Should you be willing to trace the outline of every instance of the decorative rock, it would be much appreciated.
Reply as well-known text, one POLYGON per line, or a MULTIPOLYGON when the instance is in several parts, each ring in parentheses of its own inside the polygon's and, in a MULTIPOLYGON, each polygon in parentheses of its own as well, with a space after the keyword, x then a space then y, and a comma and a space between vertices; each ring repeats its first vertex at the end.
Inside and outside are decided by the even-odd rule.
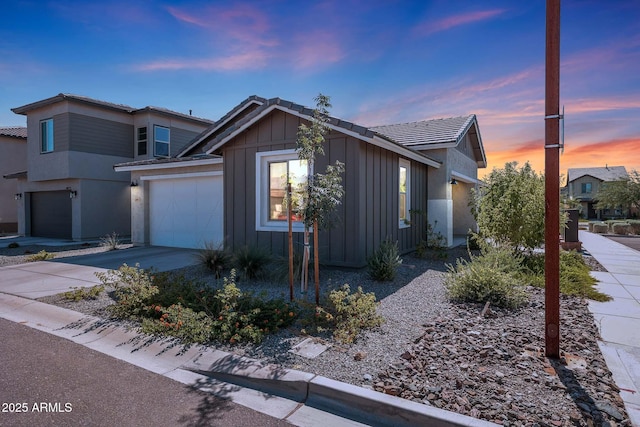
POLYGON ((359 361, 364 360, 362 359, 366 358, 366 353, 362 351, 359 351, 354 354, 354 360, 359 361))

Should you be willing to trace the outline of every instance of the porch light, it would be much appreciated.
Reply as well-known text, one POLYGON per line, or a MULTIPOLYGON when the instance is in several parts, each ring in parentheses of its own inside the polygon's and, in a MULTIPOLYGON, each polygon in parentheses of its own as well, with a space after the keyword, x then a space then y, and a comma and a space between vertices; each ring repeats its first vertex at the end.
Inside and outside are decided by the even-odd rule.
POLYGON ((138 185, 139 184, 135 181, 132 181, 130 185, 130 187, 137 187, 138 185))
POLYGON ((76 197, 77 197, 77 191, 71 190, 69 190, 69 195, 70 199, 72 199, 76 197))
POLYGON ((452 178, 450 182, 451 185, 457 185, 457 182, 455 178, 452 178))
POLYGON ((21 200, 22 198, 22 193, 17 193, 14 195, 14 199, 17 200, 21 200))

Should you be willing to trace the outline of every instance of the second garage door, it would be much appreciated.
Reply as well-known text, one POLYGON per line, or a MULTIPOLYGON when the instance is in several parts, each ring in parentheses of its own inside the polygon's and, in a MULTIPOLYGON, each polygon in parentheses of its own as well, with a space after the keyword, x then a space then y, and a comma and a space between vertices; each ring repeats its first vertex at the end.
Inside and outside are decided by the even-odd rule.
POLYGON ((31 236, 56 238, 71 239, 72 235, 72 202, 69 196, 69 191, 50 191, 46 192, 37 192, 31 193, 31 236))
POLYGON ((221 244, 223 240, 223 194, 222 175, 212 176, 188 177, 167 179, 150 181, 149 202, 150 244, 158 246, 166 246, 188 248, 203 248, 205 243, 221 244))

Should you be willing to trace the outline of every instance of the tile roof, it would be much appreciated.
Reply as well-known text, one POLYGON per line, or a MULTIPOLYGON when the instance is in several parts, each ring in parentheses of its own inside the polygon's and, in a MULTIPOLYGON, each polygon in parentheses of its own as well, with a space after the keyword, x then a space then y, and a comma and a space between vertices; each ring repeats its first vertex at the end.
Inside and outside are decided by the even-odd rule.
POLYGON ((625 166, 606 166, 604 167, 576 168, 568 168, 568 182, 571 182, 584 176, 591 176, 603 181, 614 181, 628 176, 625 166))
POLYGON ((114 165, 114 168, 121 167, 137 166, 154 165, 180 163, 184 163, 194 161, 212 159, 219 159, 222 157, 217 155, 198 154, 193 156, 176 158, 177 157, 165 158, 157 158, 134 161, 119 163, 114 165))
POLYGON ((471 124, 475 118, 475 115, 438 119, 388 125, 371 127, 370 129, 378 134, 383 135, 396 141, 406 146, 448 143, 457 143, 471 124))
POLYGON ((27 137, 27 127, 21 127, 15 126, 17 127, 0 127, 0 136, 6 136, 26 139, 27 137))

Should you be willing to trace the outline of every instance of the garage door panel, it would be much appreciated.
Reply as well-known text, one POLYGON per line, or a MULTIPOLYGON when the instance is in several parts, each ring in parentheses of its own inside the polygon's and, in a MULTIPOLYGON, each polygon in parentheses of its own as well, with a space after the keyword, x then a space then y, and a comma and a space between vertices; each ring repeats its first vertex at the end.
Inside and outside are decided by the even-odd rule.
POLYGON ((223 231, 222 186, 222 176, 209 176, 205 177, 181 178, 166 180, 150 181, 150 240, 153 245, 178 247, 197 248, 203 247, 205 242, 222 243, 223 231))
POLYGON ((49 191, 47 192, 37 192, 31 193, 30 199, 31 203, 31 236, 46 237, 72 239, 72 206, 68 191, 49 191))

